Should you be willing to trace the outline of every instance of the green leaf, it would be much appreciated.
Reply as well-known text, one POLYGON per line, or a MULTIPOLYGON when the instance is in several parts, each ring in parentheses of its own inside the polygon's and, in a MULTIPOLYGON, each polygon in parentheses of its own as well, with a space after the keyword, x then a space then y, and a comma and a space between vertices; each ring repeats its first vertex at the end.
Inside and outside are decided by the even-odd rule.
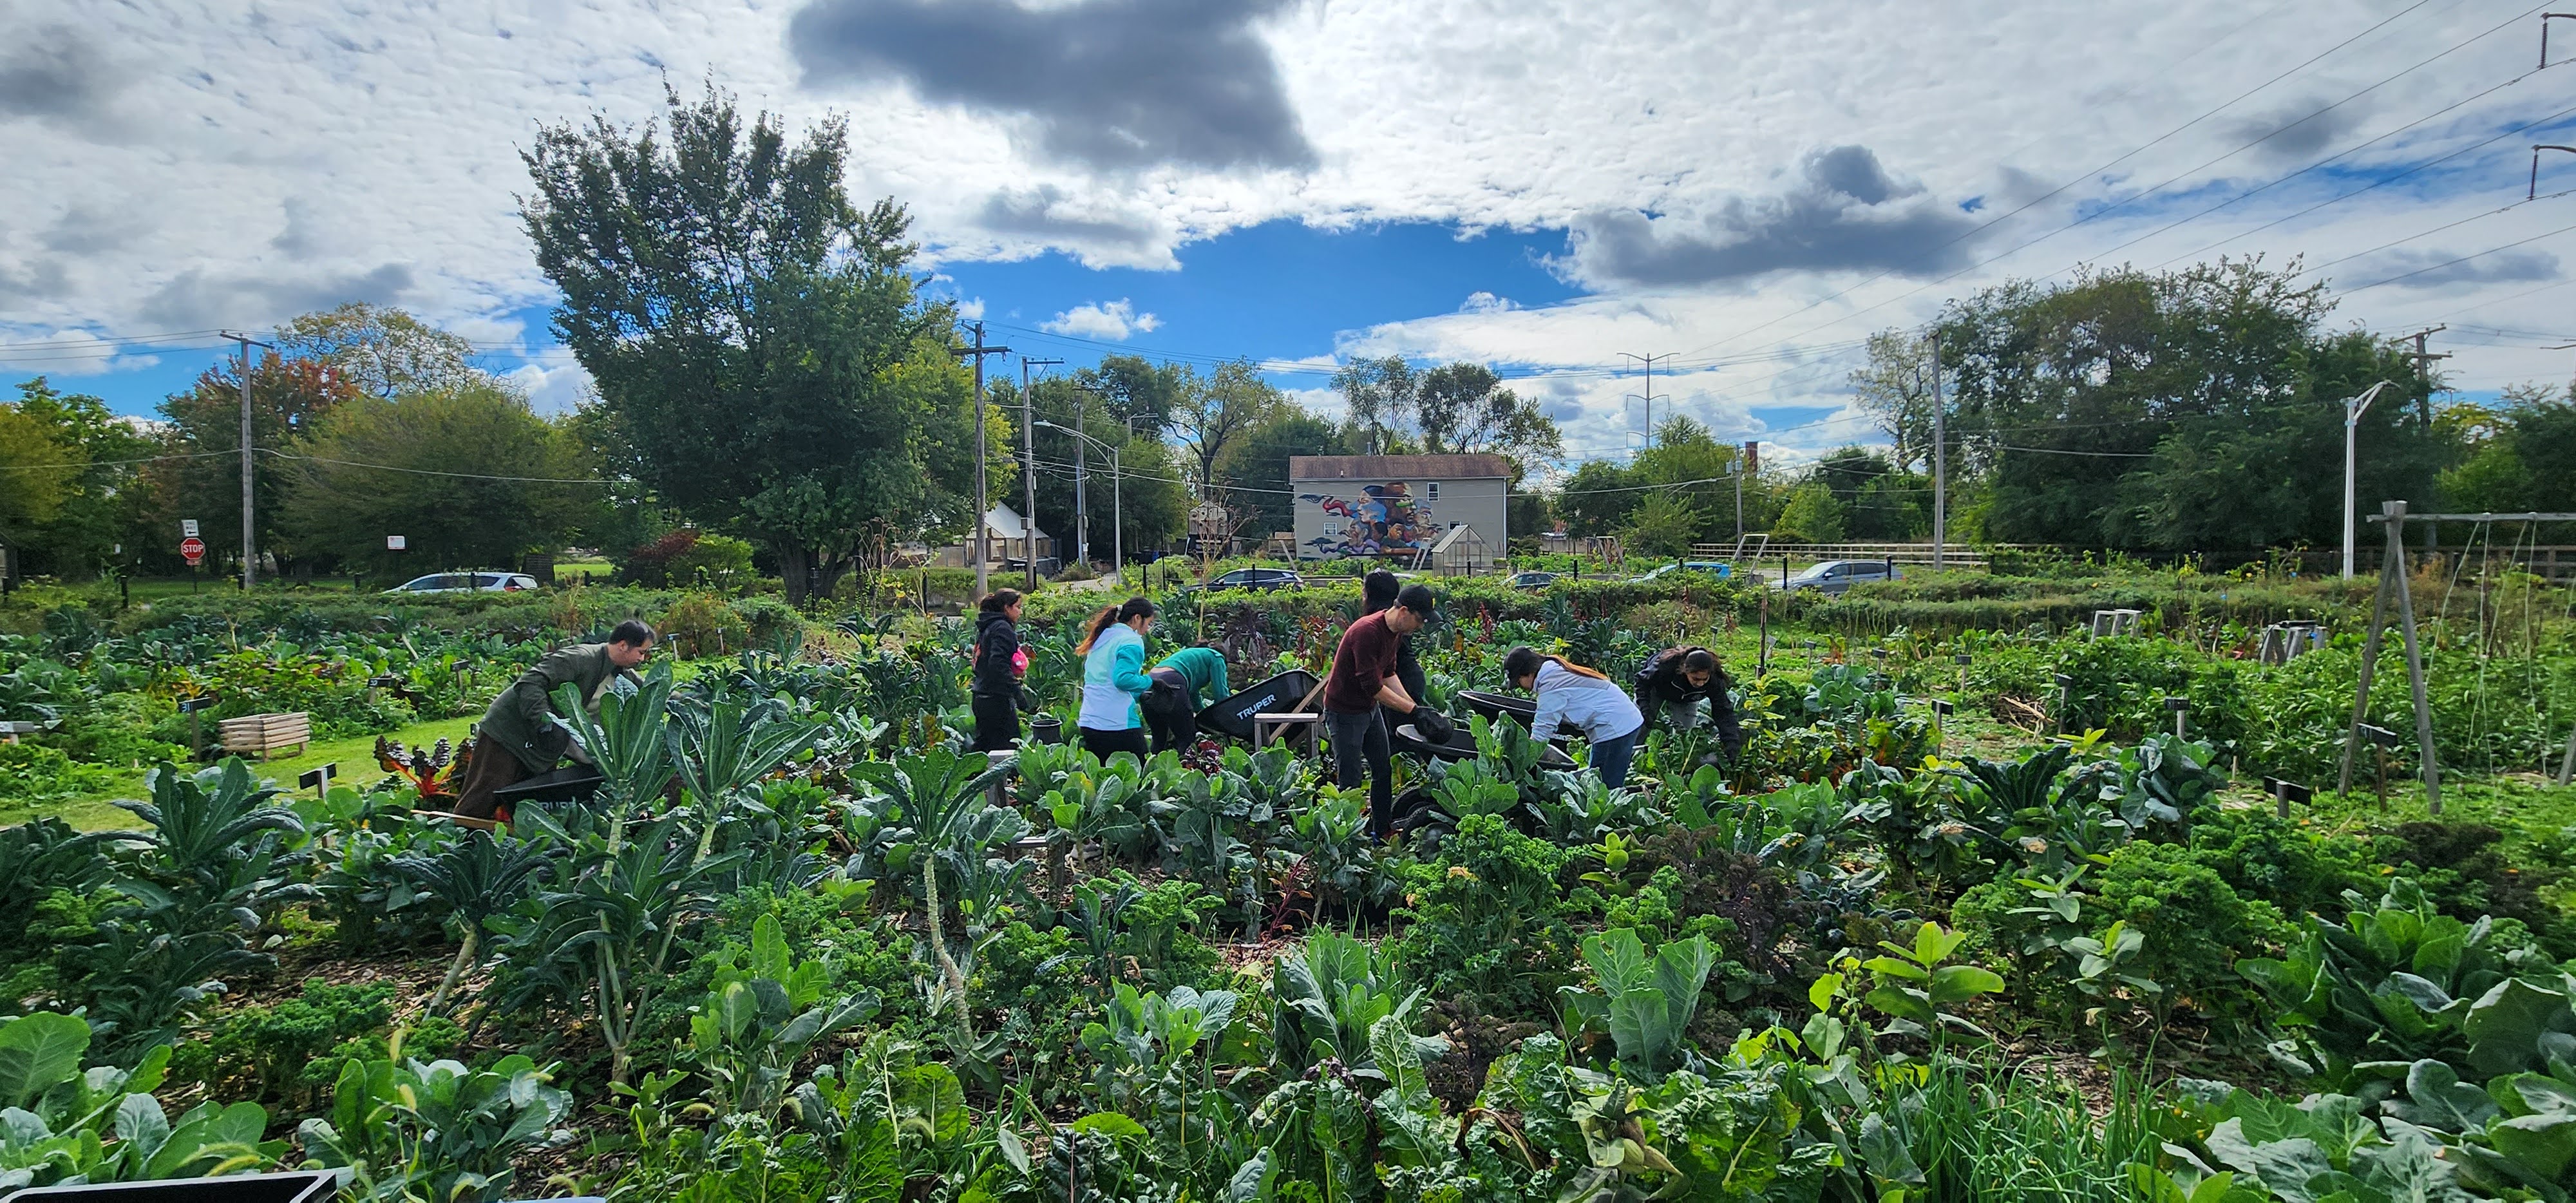
POLYGON ((2576 1024, 2576 1016, 2570 1015, 2567 995, 2518 979, 2508 979, 2497 984, 2471 1005, 2461 1027, 2470 1044, 2470 1063, 2481 1075, 2490 1076, 2543 1068, 2538 1047, 2545 1032, 2566 1031, 2576 1024))
POLYGON ((1933 972, 1928 993, 1934 1006, 1946 1005, 1980 995, 2002 992, 2005 983, 1999 976, 1987 970, 1973 966, 1948 966, 1933 972))
POLYGON ((1019 1173, 1024 1176, 1032 1173, 1032 1161, 1022 1139, 1011 1125, 1004 1123, 996 1128, 996 1143, 1004 1159, 1019 1173))
POLYGON ((42 1011, 0 1023, 0 1107, 30 1108, 39 1095, 78 1076, 90 1039, 89 1025, 79 1017, 42 1011))
POLYGON ((2539 1114, 2506 1120, 2488 1130, 2487 1137, 2495 1149, 2527 1169, 2540 1181, 2555 1181, 2576 1157, 2576 1114, 2539 1114))
POLYGON ((1117 1112, 1098 1112, 1078 1118, 1067 1126, 1076 1133, 1094 1133, 1121 1139, 1142 1139, 1148 1135, 1147 1130, 1133 1118, 1117 1112))

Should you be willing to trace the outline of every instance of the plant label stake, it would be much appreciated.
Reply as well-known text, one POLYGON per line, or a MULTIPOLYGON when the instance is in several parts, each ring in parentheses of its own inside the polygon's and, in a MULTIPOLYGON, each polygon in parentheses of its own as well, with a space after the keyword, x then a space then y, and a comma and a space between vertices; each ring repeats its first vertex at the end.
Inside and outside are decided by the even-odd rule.
POLYGON ((214 705, 218 699, 215 695, 209 694, 180 700, 177 704, 178 711, 188 717, 189 723, 192 758, 202 755, 203 745, 199 712, 214 705))
POLYGON ((2276 801, 2278 816, 2285 820, 2289 818, 2291 803, 2296 802, 2304 805, 2312 802, 2313 792, 2311 787, 2274 777, 2265 777, 2265 782, 2276 801))
POLYGON ((2369 724, 2363 724, 2360 729, 2362 736, 2373 745, 2376 763, 2376 791, 2380 810, 2384 813, 2387 809, 2387 772, 2390 751, 2401 743, 2401 736, 2395 731, 2369 724))
POLYGON ((314 788, 318 800, 326 796, 329 782, 336 772, 336 762, 324 764, 299 776, 299 787, 314 788))
POLYGON ((2185 721, 2188 704, 2188 699, 2181 697, 2167 697, 2164 704, 2173 717, 2174 735, 2177 741, 2185 739, 2185 721))
POLYGON ((2066 718, 2072 707, 2071 695, 2074 682, 2072 676, 2063 673, 2054 675, 2054 680, 2059 692, 2059 704, 2056 714, 2052 716, 2058 734, 2062 735, 2066 733, 2066 718))
POLYGON ((2393 609, 2399 625, 2411 692, 2429 815, 2441 816, 2438 764, 2434 744, 2423 659, 2419 645, 2403 548, 2403 529, 2408 504, 2400 499, 2385 502, 2379 520, 2385 523, 2386 547, 2360 667, 2354 710, 2342 751, 2338 792, 2350 791, 2354 759, 2361 741, 2370 690, 2386 624, 2393 609))

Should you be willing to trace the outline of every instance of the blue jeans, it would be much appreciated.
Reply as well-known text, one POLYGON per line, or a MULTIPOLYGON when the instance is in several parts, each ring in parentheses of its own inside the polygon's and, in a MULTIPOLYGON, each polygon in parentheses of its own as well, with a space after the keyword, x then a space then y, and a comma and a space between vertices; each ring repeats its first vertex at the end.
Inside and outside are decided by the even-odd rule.
POLYGON ((1631 766, 1639 738, 1644 729, 1642 725, 1638 728, 1613 739, 1593 741, 1590 745, 1590 765, 1599 775, 1605 784, 1615 789, 1623 786, 1631 766))

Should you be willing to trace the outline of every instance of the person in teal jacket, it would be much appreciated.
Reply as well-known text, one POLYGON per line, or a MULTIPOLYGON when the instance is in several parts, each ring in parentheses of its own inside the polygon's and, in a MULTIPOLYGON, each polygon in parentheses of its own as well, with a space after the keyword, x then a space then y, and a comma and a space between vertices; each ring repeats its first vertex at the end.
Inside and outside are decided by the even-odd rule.
POLYGON ((1085 656, 1077 727, 1083 748, 1105 761, 1119 752, 1129 752, 1141 761, 1151 753, 1137 701, 1152 689, 1155 681, 1146 673, 1144 637, 1158 613, 1153 602, 1140 596, 1096 613, 1077 649, 1085 656))
POLYGON ((1170 748, 1194 748, 1197 738, 1196 713, 1204 706, 1230 695, 1227 667, 1221 651, 1201 646, 1180 650, 1167 657, 1149 673, 1155 686, 1138 704, 1152 733, 1154 753, 1170 748))

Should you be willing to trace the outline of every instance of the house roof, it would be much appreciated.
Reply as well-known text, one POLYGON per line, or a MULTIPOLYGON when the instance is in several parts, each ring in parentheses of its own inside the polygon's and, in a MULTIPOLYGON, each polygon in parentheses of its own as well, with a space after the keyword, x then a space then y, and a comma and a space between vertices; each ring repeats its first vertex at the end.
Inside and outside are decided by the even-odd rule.
MULTIPOLYGON (((985 525, 992 536, 1013 540, 1028 538, 1021 516, 1008 505, 997 504, 986 514, 985 525)), ((1044 540, 1051 537, 1043 529, 1039 529, 1034 537, 1044 540)))
POLYGON ((1368 480, 1428 480, 1509 478, 1509 462, 1499 455, 1480 454, 1453 455, 1311 456, 1291 456, 1289 476, 1292 481, 1368 480))

